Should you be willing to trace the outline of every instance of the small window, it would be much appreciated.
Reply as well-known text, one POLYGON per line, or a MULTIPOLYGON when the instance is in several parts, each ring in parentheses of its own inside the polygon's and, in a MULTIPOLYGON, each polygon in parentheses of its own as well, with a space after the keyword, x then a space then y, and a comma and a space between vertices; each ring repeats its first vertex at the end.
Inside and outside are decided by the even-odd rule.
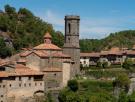
POLYGON ((68 26, 69 31, 68 31, 70 34, 71 30, 71 25, 69 23, 68 26))
POLYGON ((37 86, 37 83, 35 83, 35 86, 37 86))
POLYGON ((1 84, 0 87, 1 89, 1 84))
POLYGON ((40 86, 42 86, 42 83, 40 83, 40 86))
POLYGON ((0 96, 3 97, 3 95, 0 96))
POLYGON ((19 84, 19 87, 21 87, 21 84, 19 84))
POLYGON ((5 85, 3 85, 3 88, 5 88, 5 85))
POLYGON ((56 76, 56 73, 53 75, 56 76))
POLYGON ((28 80, 31 80, 31 77, 28 77, 28 80))
POLYGON ((21 81, 21 77, 19 77, 19 81, 21 81))
POLYGON ((3 102, 2 100, 1 102, 3 102))
POLYGON ((29 86, 31 86, 31 83, 29 83, 29 86))
POLYGON ((26 83, 25 82, 24 87, 26 87, 26 83))
POLYGON ((9 86, 11 87, 13 85, 10 84, 9 86))

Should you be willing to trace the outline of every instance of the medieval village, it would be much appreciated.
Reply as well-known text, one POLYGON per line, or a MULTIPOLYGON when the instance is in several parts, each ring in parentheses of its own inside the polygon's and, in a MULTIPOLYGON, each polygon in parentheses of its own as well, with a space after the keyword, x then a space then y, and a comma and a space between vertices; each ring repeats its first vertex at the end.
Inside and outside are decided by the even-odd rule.
POLYGON ((26 8, 19 7, 19 9, 7 4, 4 7, 4 9, 0 10, 0 102, 135 102, 135 30, 124 30, 112 33, 106 37, 99 39, 84 38, 79 36, 83 35, 81 31, 82 24, 83 18, 81 15, 72 14, 68 15, 64 15, 63 32, 55 30, 54 25, 43 19, 34 15, 31 11, 26 8))

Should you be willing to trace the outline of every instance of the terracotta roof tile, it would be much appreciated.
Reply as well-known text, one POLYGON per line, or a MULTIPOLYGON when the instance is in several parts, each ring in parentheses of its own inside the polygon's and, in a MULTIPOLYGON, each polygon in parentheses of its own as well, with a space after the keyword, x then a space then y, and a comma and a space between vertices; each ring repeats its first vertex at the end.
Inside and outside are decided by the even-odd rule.
POLYGON ((45 72, 62 72, 62 69, 60 68, 46 68, 42 71, 45 72))
POLYGON ((36 54, 40 57, 48 57, 49 55, 47 52, 38 50, 36 51, 34 51, 32 52, 36 54))
POLYGON ((61 53, 63 52, 56 52, 51 55, 54 57, 68 57, 69 58, 71 56, 61 53))
POLYGON ((100 57, 100 53, 94 52, 90 53, 80 53, 80 56, 83 57, 100 57))
POLYGON ((39 45, 33 48, 36 50, 63 50, 57 46, 53 44, 50 44, 44 43, 39 45))
POLYGON ((28 51, 27 49, 27 51, 20 53, 21 58, 22 57, 25 57, 32 53, 32 51, 28 51))
POLYGON ((52 38, 52 37, 48 31, 46 34, 45 32, 44 38, 52 38))
POLYGON ((4 71, 0 71, 0 77, 8 77, 8 73, 4 71))
POLYGON ((130 55, 135 55, 135 51, 131 50, 129 50, 125 52, 127 53, 125 54, 130 55))
POLYGON ((43 73, 38 71, 33 70, 21 64, 16 64, 15 69, 15 71, 11 73, 9 73, 9 76, 19 76, 32 75, 43 75, 43 73))

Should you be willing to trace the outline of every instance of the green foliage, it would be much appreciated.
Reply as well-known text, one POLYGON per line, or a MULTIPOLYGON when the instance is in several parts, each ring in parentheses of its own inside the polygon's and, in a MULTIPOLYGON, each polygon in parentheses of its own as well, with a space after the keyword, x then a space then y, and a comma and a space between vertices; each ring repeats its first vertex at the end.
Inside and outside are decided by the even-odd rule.
POLYGON ((102 67, 102 63, 99 61, 98 61, 96 66, 100 68, 102 67))
POLYGON ((99 69, 98 70, 94 70, 86 71, 86 75, 89 76, 97 78, 101 78, 102 77, 109 78, 107 77, 111 78, 116 77, 118 74, 123 73, 128 73, 128 71, 122 70, 115 70, 117 69, 113 70, 106 70, 102 69, 104 70, 100 69, 102 70, 99 69))
POLYGON ((116 102, 116 101, 112 94, 111 94, 113 89, 112 82, 110 81, 98 81, 86 80, 83 80, 79 81, 79 87, 78 91, 74 92, 74 91, 69 90, 69 88, 66 88, 61 91, 59 95, 59 101, 62 102, 116 102))
POLYGON ((135 30, 125 30, 127 31, 122 31, 114 33, 112 33, 107 37, 100 40, 96 39, 81 39, 80 42, 80 47, 82 52, 88 52, 97 51, 106 50, 110 49, 110 48, 115 46, 118 47, 123 48, 121 47, 126 47, 130 49, 130 47, 131 49, 134 43, 135 45, 135 30))
POLYGON ((126 91, 127 92, 130 84, 130 80, 128 76, 129 75, 122 73, 124 74, 119 74, 116 78, 114 82, 114 86, 119 87, 120 87, 126 91))
POLYGON ((16 52, 20 51, 21 48, 28 47, 33 47, 40 44, 41 43, 43 43, 43 39, 44 33, 48 31, 52 36, 52 42, 60 47, 62 47, 64 42, 64 37, 62 33, 54 30, 52 25, 40 19, 40 18, 35 16, 32 12, 25 8, 20 8, 17 12, 15 8, 10 6, 11 5, 5 5, 5 11, 4 13, 0 15, 0 31, 7 32, 8 32, 9 36, 13 39, 13 45, 15 49, 16 52))
POLYGON ((71 90, 75 92, 77 91, 79 86, 78 87, 78 83, 77 80, 69 80, 68 82, 68 86, 70 89, 71 90))
POLYGON ((105 68, 109 67, 108 62, 103 62, 102 67, 105 68))
POLYGON ((127 58, 123 64, 122 66, 123 68, 128 70, 132 69, 133 65, 133 61, 131 59, 127 58))
POLYGON ((135 102, 135 90, 128 98, 128 102, 135 102))
POLYGON ((12 52, 11 54, 11 49, 7 47, 6 46, 6 45, 3 39, 0 37, 0 57, 3 58, 8 57, 6 56, 11 56, 12 52))
POLYGON ((118 102, 128 102, 128 98, 126 93, 123 91, 122 91, 119 96, 118 102))

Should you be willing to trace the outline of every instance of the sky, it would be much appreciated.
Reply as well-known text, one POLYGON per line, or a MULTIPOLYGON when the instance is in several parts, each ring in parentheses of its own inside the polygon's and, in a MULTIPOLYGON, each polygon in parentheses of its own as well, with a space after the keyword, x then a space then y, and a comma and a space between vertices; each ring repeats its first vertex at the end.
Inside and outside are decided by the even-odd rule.
POLYGON ((55 30, 58 30, 63 32, 64 34, 64 19, 65 15, 79 15, 81 19, 80 22, 80 38, 86 38, 93 39, 97 38, 98 39, 103 38, 107 36, 111 33, 124 30, 131 30, 135 29, 135 0, 0 0, 0 9, 4 10, 4 5, 8 4, 14 7, 18 10, 20 8, 26 8, 30 10, 34 13, 34 15, 39 17, 45 21, 46 21, 52 24, 55 30))

